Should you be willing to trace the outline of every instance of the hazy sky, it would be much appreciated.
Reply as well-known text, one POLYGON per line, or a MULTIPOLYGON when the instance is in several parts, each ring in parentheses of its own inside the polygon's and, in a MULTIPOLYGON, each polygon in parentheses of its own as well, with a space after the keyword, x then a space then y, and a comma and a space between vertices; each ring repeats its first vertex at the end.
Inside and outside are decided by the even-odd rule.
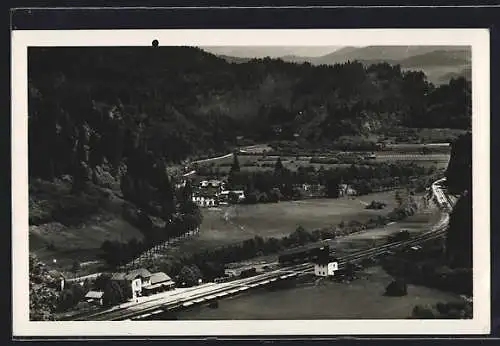
POLYGON ((238 57, 260 58, 268 56, 271 57, 280 57, 288 55, 302 56, 307 57, 322 56, 342 48, 341 46, 315 47, 306 47, 302 46, 298 47, 285 47, 287 46, 279 47, 274 46, 272 47, 246 46, 242 47, 232 46, 221 46, 217 47, 199 47, 211 53, 216 54, 238 57))

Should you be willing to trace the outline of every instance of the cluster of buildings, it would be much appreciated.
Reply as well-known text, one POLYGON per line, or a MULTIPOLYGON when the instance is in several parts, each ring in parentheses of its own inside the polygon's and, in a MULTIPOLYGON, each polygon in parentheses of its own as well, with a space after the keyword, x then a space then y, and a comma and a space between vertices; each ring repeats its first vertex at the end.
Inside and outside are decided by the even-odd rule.
MULTIPOLYGON (((171 290, 175 287, 175 283, 167 274, 160 272, 151 273, 147 270, 142 268, 130 271, 126 273, 121 272, 112 274, 110 280, 127 285, 131 288, 132 295, 131 299, 133 300, 140 296, 147 296, 166 291, 171 290)), ((103 305, 103 300, 104 292, 91 290, 86 294, 85 299, 87 302, 99 305, 103 305)))
POLYGON ((221 204, 228 204, 230 201, 230 194, 234 194, 236 196, 238 203, 245 199, 245 195, 243 190, 226 190, 226 183, 223 181, 214 179, 212 180, 202 180, 193 192, 192 201, 201 207, 215 207, 221 204))

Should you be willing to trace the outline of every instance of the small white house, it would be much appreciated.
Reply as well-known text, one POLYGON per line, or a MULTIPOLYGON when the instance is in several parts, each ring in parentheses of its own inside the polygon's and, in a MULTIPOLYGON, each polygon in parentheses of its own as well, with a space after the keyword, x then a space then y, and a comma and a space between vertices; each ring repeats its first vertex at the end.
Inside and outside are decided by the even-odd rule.
POLYGON ((338 269, 338 261, 335 259, 329 259, 327 260, 318 261, 315 263, 314 270, 315 276, 324 277, 334 276, 335 273, 338 269))

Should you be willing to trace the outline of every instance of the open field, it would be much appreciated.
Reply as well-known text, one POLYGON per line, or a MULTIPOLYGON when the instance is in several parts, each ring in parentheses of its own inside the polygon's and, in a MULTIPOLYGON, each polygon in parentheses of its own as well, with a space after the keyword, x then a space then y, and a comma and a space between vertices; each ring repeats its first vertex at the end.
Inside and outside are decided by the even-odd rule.
POLYGON ((92 267, 97 267, 102 263, 98 261, 100 252, 100 247, 105 240, 126 242, 131 239, 135 238, 139 240, 143 239, 143 234, 136 228, 117 216, 114 219, 79 227, 74 226, 64 227, 55 223, 43 225, 39 227, 35 226, 30 226, 29 244, 31 252, 37 255, 39 259, 45 262, 53 262, 53 258, 57 260, 57 264, 51 263, 52 267, 62 270, 68 270, 72 265, 75 260, 80 263, 91 262, 90 266, 82 266, 80 275, 82 275, 87 272, 92 272, 92 267))
MULTIPOLYGON (((329 245, 330 249, 334 250, 338 258, 349 254, 355 251, 363 250, 371 248, 375 246, 386 244, 388 236, 404 229, 411 233, 416 234, 428 231, 441 219, 441 213, 438 207, 432 203, 426 206, 422 204, 422 209, 418 211, 413 215, 401 221, 389 223, 384 227, 369 229, 362 232, 349 234, 344 236, 340 236, 331 240, 324 240, 317 243, 317 245, 329 245)), ((263 256, 256 257, 250 260, 229 265, 231 268, 248 267, 254 266, 264 262, 268 264, 275 263, 278 259, 278 254, 263 256)))
POLYGON ((215 246, 242 241, 255 236, 280 238, 288 235, 301 226, 310 231, 316 229, 354 220, 362 222, 380 215, 387 215, 397 204, 395 198, 395 191, 389 191, 352 198, 348 197, 335 199, 315 199, 296 201, 289 201, 272 204, 239 205, 210 209, 203 209, 203 221, 200 229, 200 233, 197 237, 183 242, 182 247, 195 249, 205 246, 215 246), (379 200, 387 203, 387 207, 381 210, 371 210, 364 207, 373 200, 379 200))
POLYGON ((219 309, 211 309, 205 306, 199 306, 178 313, 178 318, 187 320, 248 319, 404 319, 410 316, 414 306, 418 304, 434 304, 440 302, 460 301, 460 296, 420 286, 408 285, 408 295, 403 297, 390 297, 384 296, 385 287, 391 282, 392 278, 379 267, 373 267, 365 270, 361 278, 348 284, 332 282, 325 280, 315 284, 299 285, 293 288, 274 291, 264 289, 219 301, 219 309))

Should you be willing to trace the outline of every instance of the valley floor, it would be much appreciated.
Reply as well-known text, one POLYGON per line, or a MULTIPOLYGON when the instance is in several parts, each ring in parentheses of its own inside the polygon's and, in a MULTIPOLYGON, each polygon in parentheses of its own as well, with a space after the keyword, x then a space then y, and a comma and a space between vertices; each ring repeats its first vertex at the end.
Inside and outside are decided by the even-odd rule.
POLYGON ((392 277, 379 267, 372 267, 366 269, 361 275, 362 277, 348 284, 328 281, 320 281, 315 283, 299 285, 293 288, 274 291, 270 291, 265 288, 254 292, 221 300, 217 309, 212 309, 205 306, 199 306, 179 312, 177 316, 179 320, 228 320, 293 319, 404 319, 410 317, 414 305, 432 305, 440 302, 461 301, 460 296, 425 287, 413 285, 408 285, 408 295, 401 297, 390 297, 384 296, 385 287, 392 281, 392 277))

